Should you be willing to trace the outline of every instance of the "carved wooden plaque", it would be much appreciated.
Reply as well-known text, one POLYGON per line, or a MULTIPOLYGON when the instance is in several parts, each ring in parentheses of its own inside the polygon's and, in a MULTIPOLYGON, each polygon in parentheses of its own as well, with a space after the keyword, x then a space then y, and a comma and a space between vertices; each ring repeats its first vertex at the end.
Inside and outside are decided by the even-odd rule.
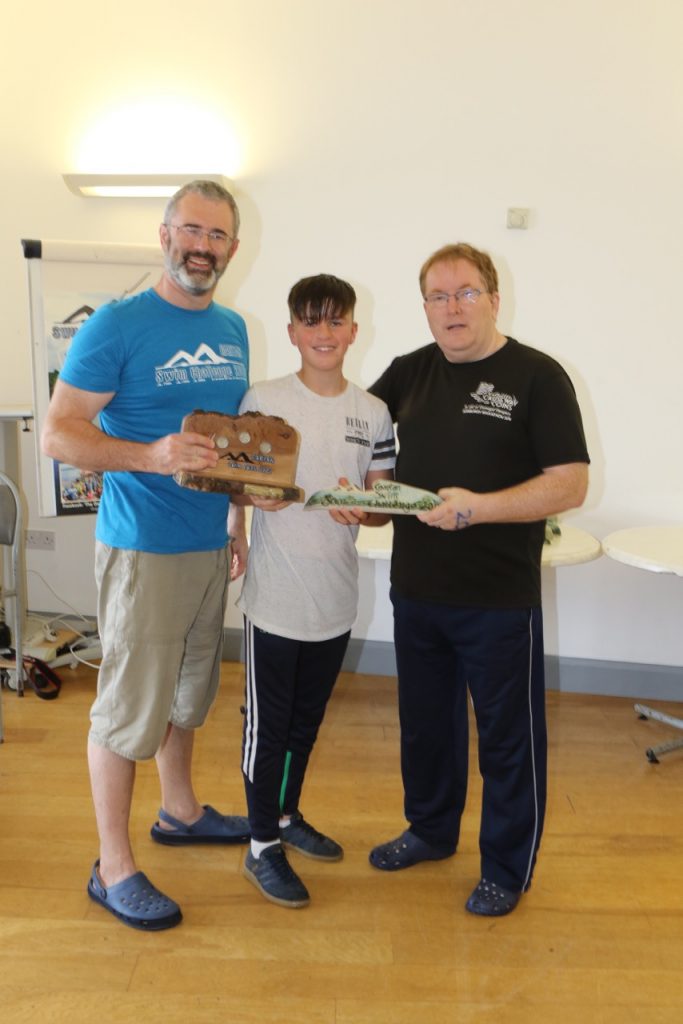
POLYGON ((219 493, 240 494, 294 501, 303 501, 306 494, 294 483, 301 437, 296 429, 280 417, 251 412, 240 415, 230 415, 210 411, 196 410, 184 418, 181 429, 202 434, 211 438, 219 455, 219 462, 215 468, 191 473, 184 471, 175 474, 174 479, 182 486, 192 489, 219 493))

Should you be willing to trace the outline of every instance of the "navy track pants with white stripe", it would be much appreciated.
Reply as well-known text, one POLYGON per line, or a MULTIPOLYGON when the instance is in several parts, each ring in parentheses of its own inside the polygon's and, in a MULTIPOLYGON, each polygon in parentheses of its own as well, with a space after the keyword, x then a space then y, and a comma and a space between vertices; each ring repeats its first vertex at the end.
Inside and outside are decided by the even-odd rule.
POLYGON ((295 813, 298 809, 306 768, 330 696, 342 665, 350 633, 322 641, 302 641, 286 638, 261 630, 245 617, 246 684, 242 755, 242 766, 252 838, 266 843, 279 837, 279 815, 295 813))
POLYGON ((547 746, 542 621, 541 608, 505 609, 462 608, 406 599, 392 589, 401 730, 401 764, 405 796, 405 814, 413 832, 430 844, 454 851, 457 845, 467 789, 468 763, 467 692, 469 688, 477 722, 479 766, 483 781, 480 833, 481 876, 517 892, 529 887, 542 832, 546 802, 547 746))

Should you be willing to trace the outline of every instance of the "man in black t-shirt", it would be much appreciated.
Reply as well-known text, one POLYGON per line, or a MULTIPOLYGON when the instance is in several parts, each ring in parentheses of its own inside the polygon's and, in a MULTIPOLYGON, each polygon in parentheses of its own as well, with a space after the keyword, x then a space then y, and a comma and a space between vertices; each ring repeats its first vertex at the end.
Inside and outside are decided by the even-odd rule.
POLYGON ((471 693, 479 736, 479 764, 484 783, 480 834, 481 878, 465 905, 475 915, 497 916, 511 912, 529 887, 542 831, 545 805, 547 740, 545 722, 540 570, 545 517, 582 505, 586 492, 589 460, 577 400, 570 379, 557 361, 500 333, 495 325, 499 304, 497 273, 489 255, 460 243, 439 249, 423 264, 419 282, 434 343, 395 359, 370 390, 386 402, 398 429, 399 451, 395 475, 401 482, 438 492, 444 502, 428 513, 395 517, 391 576, 399 686, 402 771, 409 828, 397 838, 373 848, 369 861, 380 870, 397 870, 455 853, 467 786, 468 743, 467 690, 471 693))

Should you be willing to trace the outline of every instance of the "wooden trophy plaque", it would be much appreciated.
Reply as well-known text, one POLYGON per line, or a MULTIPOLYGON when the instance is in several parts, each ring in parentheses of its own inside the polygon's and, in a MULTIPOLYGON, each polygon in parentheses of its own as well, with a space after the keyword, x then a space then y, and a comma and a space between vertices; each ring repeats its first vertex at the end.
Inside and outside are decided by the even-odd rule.
POLYGON ((181 429, 186 432, 195 432, 211 438, 219 455, 219 462, 215 468, 194 472, 180 471, 173 476, 179 485, 192 489, 217 493, 240 494, 299 502, 305 500, 305 493, 294 483, 300 444, 299 432, 282 418, 255 412, 233 415, 210 411, 196 410, 184 418, 181 429))

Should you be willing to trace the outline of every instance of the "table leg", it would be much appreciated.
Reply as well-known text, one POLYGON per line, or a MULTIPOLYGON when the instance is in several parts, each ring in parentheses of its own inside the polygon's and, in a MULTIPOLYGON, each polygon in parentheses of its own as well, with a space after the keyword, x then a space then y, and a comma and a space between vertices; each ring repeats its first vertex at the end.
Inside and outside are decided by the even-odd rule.
MULTIPOLYGON (((683 719, 675 717, 640 704, 635 704, 634 709, 640 718, 654 720, 670 726, 683 731, 683 719)), ((646 756, 651 763, 659 763, 658 756, 676 749, 683 748, 683 738, 670 740, 655 747, 646 749, 646 756)))

